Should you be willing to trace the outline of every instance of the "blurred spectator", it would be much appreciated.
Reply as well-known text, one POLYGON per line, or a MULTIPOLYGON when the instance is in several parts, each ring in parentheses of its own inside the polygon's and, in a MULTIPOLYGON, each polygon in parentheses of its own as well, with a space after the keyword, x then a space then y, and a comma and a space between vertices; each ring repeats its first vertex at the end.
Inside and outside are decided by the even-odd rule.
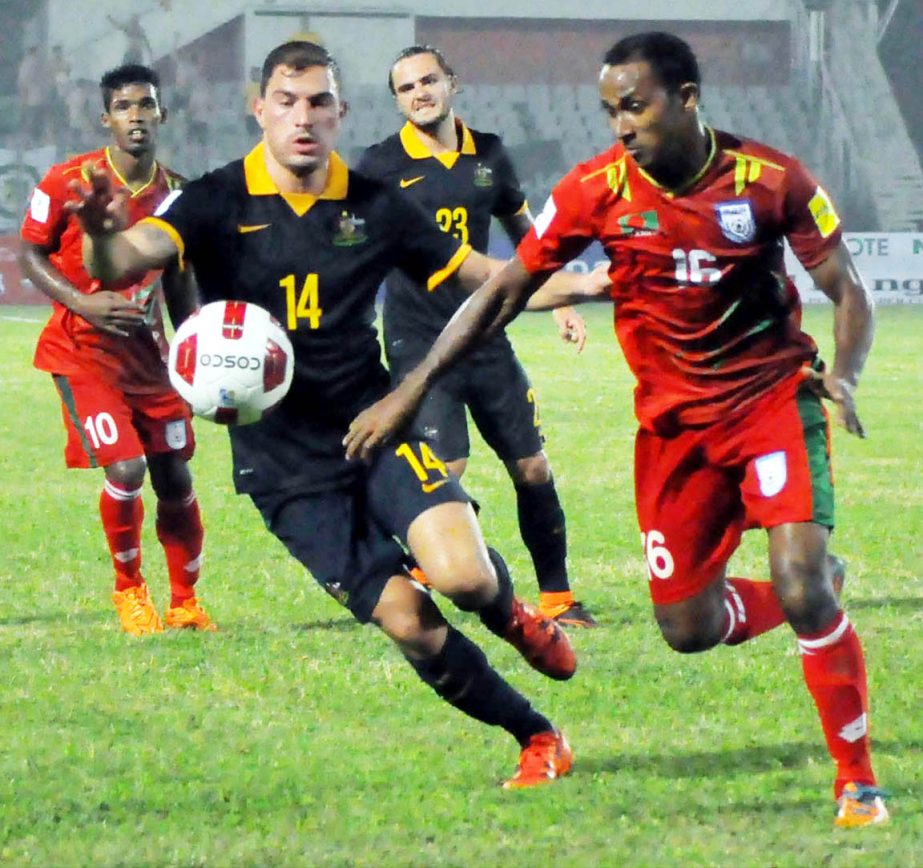
MULTIPOLYGON (((52 83, 52 92, 48 110, 48 127, 55 144, 64 145, 61 139, 69 138, 70 119, 67 102, 71 89, 71 72, 70 67, 64 56, 61 45, 55 45, 52 49, 49 61, 49 68, 48 72, 52 83)), ((66 146, 71 146, 69 141, 66 146)))
POLYGON ((100 111, 99 89, 94 81, 87 79, 79 79, 70 84, 64 100, 68 119, 68 138, 65 149, 70 153, 77 153, 91 149, 97 141, 102 132, 99 121, 100 111))
POLYGON ((134 14, 124 22, 120 22, 111 15, 107 15, 108 20, 114 28, 121 31, 126 36, 126 45, 122 64, 150 64, 153 58, 153 54, 151 46, 138 14, 134 14))
POLYGON ((244 87, 244 111, 245 127, 248 134, 251 138, 259 137, 260 132, 260 127, 254 115, 253 108, 255 100, 260 96, 261 82, 261 68, 257 66, 250 67, 250 75, 244 87))
POLYGON ((173 54, 174 74, 174 82, 173 97, 171 101, 171 108, 178 112, 185 111, 189 104, 192 90, 198 78, 198 56, 196 52, 181 52, 179 45, 180 36, 177 32, 173 54))
POLYGON ((212 89, 202 67, 202 58, 196 55, 196 61, 193 66, 193 78, 190 84, 188 102, 186 112, 188 134, 187 139, 188 150, 185 166, 187 172, 193 175, 200 174, 208 169, 209 157, 209 127, 208 120, 214 108, 212 89))
POLYGON ((44 141, 47 131, 47 112, 49 100, 53 87, 48 68, 35 45, 26 50, 19 67, 17 77, 17 88, 21 109, 21 133, 24 139, 31 144, 38 144, 44 141))

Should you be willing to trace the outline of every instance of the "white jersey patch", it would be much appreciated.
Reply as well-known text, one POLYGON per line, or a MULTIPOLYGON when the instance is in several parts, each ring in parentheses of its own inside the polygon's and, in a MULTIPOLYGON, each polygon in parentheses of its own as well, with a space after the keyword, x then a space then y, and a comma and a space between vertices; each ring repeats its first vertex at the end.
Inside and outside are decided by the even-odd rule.
POLYGON ((787 480, 787 467, 786 454, 783 450, 761 456, 755 460, 755 468, 759 483, 761 493, 766 497, 773 497, 783 489, 787 480))
POLYGON ((544 206, 542 211, 535 220, 534 225, 536 236, 540 239, 547 230, 556 215, 556 205, 554 201, 553 196, 549 196, 544 206))
POLYGON ((153 216, 159 217, 166 213, 171 204, 181 195, 182 190, 178 189, 171 192, 160 204, 155 211, 153 216))
POLYGON ((49 216, 51 199, 45 192, 38 188, 33 191, 30 206, 30 216, 37 222, 42 223, 46 223, 49 216))

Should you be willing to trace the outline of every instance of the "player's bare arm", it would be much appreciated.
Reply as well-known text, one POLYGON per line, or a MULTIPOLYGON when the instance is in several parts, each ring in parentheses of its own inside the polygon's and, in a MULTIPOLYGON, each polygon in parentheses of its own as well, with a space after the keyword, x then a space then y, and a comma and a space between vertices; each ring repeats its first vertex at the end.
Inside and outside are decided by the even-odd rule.
POLYGON ((126 336, 144 323, 144 312, 141 306, 117 293, 105 290, 92 293, 82 293, 54 267, 49 258, 49 251, 38 245, 24 242, 20 260, 22 271, 42 293, 87 321, 98 329, 115 335, 126 336))
POLYGON ((832 300, 835 309, 834 323, 835 355, 833 365, 825 372, 811 374, 822 395, 833 400, 837 406, 838 422, 851 433, 864 438, 865 432, 856 412, 854 393, 872 343, 874 331, 874 307, 871 295, 857 271, 843 242, 825 262, 809 272, 816 285, 832 300))
MULTIPOLYGON (((566 342, 574 344, 579 355, 585 347, 587 336, 586 324, 582 316, 570 305, 552 308, 552 317, 558 329, 559 336, 566 342)), ((514 215, 498 218, 501 225, 514 246, 518 244, 528 231, 534 221, 528 207, 524 207, 522 211, 514 215)), ((531 299, 527 309, 533 309, 531 299)))
MULTIPOLYGON (((524 306, 527 311, 564 311, 561 322, 566 321, 569 306, 590 301, 608 301, 610 285, 606 264, 602 264, 588 273, 576 273, 561 271, 545 276, 537 289, 533 288, 524 306)), ((456 273, 454 277, 469 294, 473 293, 487 281, 497 275, 510 264, 520 262, 516 257, 509 261, 499 260, 472 250, 456 273)), ((491 324, 488 335, 506 324, 508 320, 491 324)), ((582 322, 582 318, 572 312, 582 322)))
POLYGON ((165 268, 162 277, 162 283, 165 303, 174 329, 178 328, 182 323, 200 307, 200 300, 198 292, 198 287, 193 278, 191 268, 181 268, 178 259, 174 258, 165 268))
POLYGON ((90 182, 88 186, 77 181, 73 182, 70 189, 74 197, 65 207, 77 217, 84 231, 83 246, 84 265, 91 276, 108 284, 150 270, 165 267, 179 252, 173 239, 164 231, 151 224, 139 223, 127 229, 127 190, 123 189, 113 192, 111 180, 104 171, 89 168, 90 182))
MULTIPOLYGON (((524 308, 527 300, 548 278, 547 274, 531 275, 515 256, 497 273, 477 289, 452 317, 424 358, 393 391, 358 415, 352 422, 343 441, 348 459, 367 459, 371 453, 405 425, 432 383, 484 336, 506 325, 524 308)), ((465 283, 476 273, 483 274, 483 263, 471 262, 473 254, 460 265, 458 277, 465 283)))

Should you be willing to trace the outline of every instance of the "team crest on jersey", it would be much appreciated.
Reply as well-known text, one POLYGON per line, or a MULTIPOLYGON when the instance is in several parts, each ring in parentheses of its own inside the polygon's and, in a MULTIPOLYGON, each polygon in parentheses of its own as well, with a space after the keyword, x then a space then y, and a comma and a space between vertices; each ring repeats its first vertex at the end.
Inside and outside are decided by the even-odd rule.
POLYGON ((622 237, 641 237, 654 235, 659 232, 659 219, 656 210, 647 211, 621 215, 617 221, 619 233, 622 237))
POLYGON ((480 163, 478 163, 474 173, 474 177, 473 182, 476 187, 485 188, 493 187, 492 173, 492 169, 480 163))
POLYGON ((333 237, 332 242, 335 246, 342 247, 354 246, 363 243, 367 240, 366 225, 365 220, 349 212, 343 211, 340 216, 336 232, 333 237))
POLYGON ((756 235, 756 225, 750 201, 745 199, 719 203, 715 206, 721 230, 725 237, 732 242, 744 244, 753 241, 756 235))

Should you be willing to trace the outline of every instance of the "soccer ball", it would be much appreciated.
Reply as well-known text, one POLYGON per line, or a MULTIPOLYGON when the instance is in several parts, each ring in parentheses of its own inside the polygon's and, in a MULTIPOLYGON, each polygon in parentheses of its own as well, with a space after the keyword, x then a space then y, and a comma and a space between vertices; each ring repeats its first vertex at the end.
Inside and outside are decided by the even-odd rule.
POLYGON ((294 353, 290 340, 281 326, 266 310, 252 303, 236 301, 217 301, 204 306, 180 325, 170 345, 168 371, 172 386, 190 405, 196 416, 226 425, 243 425, 256 422, 277 405, 289 390, 293 378, 294 353))

